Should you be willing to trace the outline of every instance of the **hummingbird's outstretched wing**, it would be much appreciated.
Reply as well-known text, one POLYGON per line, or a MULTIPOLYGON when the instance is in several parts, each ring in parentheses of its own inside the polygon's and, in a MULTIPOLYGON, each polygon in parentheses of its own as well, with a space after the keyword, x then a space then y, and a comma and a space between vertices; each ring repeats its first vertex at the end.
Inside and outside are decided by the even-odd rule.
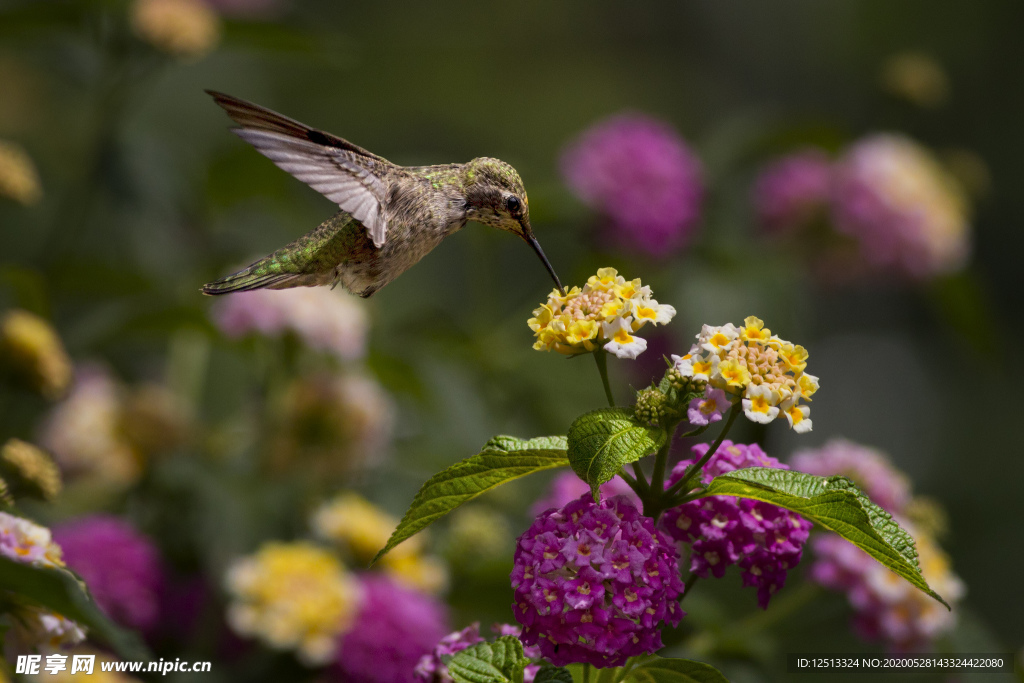
POLYGON ((216 91, 207 91, 240 127, 233 130, 279 167, 327 197, 365 226, 375 246, 380 249, 386 241, 387 227, 381 205, 386 193, 386 186, 381 176, 389 162, 339 137, 310 127, 258 105, 216 91))

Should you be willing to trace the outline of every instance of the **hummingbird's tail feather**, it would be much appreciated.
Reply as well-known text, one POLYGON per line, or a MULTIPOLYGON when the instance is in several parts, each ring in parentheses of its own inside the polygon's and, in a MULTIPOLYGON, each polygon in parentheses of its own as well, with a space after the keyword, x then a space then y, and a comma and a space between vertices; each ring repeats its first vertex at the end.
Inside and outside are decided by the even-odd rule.
POLYGON ((272 255, 260 260, 241 270, 203 286, 202 292, 207 295, 219 295, 259 289, 284 289, 305 286, 315 286, 325 284, 324 279, 317 273, 281 272, 281 263, 272 255))
MULTIPOLYGON (((347 262, 354 261, 362 264, 365 270, 372 270, 371 265, 379 255, 363 226, 348 213, 340 211, 309 233, 238 271, 204 286, 202 290, 205 294, 214 295, 257 289, 284 289, 296 287, 330 285, 338 283, 347 262)), ((360 292, 373 282, 363 282, 357 275, 350 273, 350 280, 342 283, 348 290, 354 282, 360 292)))
POLYGON ((305 277, 300 274, 278 274, 274 275, 268 274, 259 275, 251 273, 247 269, 205 285, 201 288, 204 294, 213 296, 259 289, 282 289, 303 285, 296 280, 301 280, 305 277))

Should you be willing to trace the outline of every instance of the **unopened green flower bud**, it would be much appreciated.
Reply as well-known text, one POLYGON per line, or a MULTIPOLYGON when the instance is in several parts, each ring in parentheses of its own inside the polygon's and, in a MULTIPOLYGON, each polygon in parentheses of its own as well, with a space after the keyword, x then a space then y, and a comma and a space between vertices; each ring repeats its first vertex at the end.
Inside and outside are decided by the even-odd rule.
POLYGON ((671 405, 667 396, 657 388, 651 387, 638 392, 634 412, 636 418, 643 423, 652 426, 662 426, 668 418, 674 417, 678 413, 671 405))

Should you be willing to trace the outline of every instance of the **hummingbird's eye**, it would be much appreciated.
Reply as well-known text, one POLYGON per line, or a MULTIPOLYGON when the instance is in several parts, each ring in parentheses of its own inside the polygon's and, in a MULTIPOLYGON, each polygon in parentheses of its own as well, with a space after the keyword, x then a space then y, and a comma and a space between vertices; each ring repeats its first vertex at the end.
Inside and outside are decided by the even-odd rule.
POLYGON ((519 213, 522 207, 522 205, 519 199, 513 195, 506 198, 506 209, 510 214, 515 215, 519 213))

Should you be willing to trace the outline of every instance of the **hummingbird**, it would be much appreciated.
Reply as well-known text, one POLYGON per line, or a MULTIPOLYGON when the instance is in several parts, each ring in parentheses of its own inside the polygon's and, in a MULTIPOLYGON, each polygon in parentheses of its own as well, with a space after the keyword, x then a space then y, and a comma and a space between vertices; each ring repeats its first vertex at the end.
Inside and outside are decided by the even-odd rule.
POLYGON ((258 105, 220 92, 207 91, 239 127, 231 130, 282 169, 336 203, 340 210, 307 234, 237 272, 204 286, 201 291, 210 296, 263 288, 277 289, 340 284, 349 292, 368 298, 423 258, 445 238, 473 221, 515 234, 531 245, 563 295, 564 289, 535 236, 530 223, 528 198, 520 176, 510 164, 494 158, 480 157, 465 163, 404 167, 391 162, 333 134, 318 130, 258 105))

